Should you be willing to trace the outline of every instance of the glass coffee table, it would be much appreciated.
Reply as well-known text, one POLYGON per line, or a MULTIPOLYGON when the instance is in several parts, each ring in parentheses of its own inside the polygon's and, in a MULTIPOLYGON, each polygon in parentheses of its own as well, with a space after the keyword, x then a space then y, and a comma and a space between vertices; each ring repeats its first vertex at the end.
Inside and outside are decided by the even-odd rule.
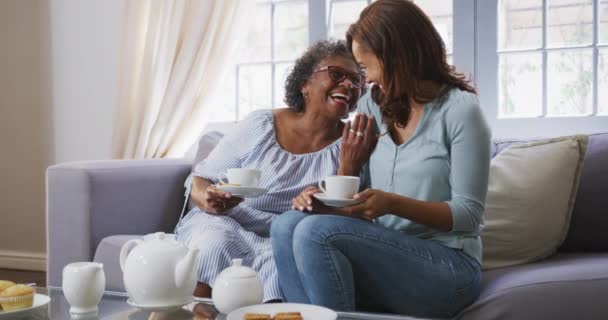
MULTIPOLYGON (((45 320, 49 319, 56 320, 68 320, 72 319, 87 320, 150 320, 154 319, 158 320, 162 319, 181 320, 221 320, 226 319, 226 316, 218 313, 210 299, 197 299, 192 303, 183 308, 170 313, 141 311, 127 304, 127 294, 120 292, 105 292, 103 297, 98 307, 99 311, 97 315, 91 316, 78 316, 70 315, 69 309, 70 307, 64 296, 61 288, 55 287, 42 288, 38 287, 36 292, 48 295, 52 299, 47 307, 41 307, 19 317, 11 317, 11 319, 45 320)), ((338 312, 338 320, 356 320, 360 319, 379 320, 420 320, 420 318, 368 313, 338 312)))

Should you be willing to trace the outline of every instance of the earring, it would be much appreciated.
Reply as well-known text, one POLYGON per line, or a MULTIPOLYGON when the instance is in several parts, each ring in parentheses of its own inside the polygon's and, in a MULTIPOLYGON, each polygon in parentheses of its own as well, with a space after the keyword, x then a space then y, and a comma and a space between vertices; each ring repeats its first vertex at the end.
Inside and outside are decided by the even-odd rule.
POLYGON ((306 90, 304 93, 303 91, 303 94, 304 98, 308 98, 309 94, 306 90))

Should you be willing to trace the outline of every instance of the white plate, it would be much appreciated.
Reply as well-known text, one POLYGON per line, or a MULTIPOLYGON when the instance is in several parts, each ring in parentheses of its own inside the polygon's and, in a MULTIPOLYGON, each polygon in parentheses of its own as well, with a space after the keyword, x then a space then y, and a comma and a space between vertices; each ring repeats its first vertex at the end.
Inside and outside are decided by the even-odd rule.
POLYGON ((330 198, 325 195, 325 193, 317 193, 312 195, 324 204, 328 206, 337 207, 343 207, 350 206, 356 204, 360 202, 360 200, 352 199, 334 198, 330 198))
POLYGON ((183 302, 177 304, 165 305, 143 305, 134 303, 131 299, 127 299, 127 304, 128 304, 143 311, 166 311, 178 309, 185 305, 190 304, 193 300, 193 298, 187 301, 183 301, 183 302))
POLYGON ((304 320, 333 320, 337 319, 337 313, 327 308, 313 305, 292 303, 271 303, 267 304, 262 304, 244 307, 233 311, 228 314, 227 320, 243 320, 246 313, 255 313, 268 314, 272 317, 279 312, 300 312, 304 320))
POLYGON ((268 192, 268 190, 264 188, 254 187, 235 186, 229 185, 217 185, 217 188, 223 191, 231 193, 234 196, 238 197, 251 198, 255 198, 260 196, 268 192))
POLYGON ((33 306, 28 308, 10 311, 0 311, 0 319, 10 319, 16 316, 20 315, 22 316, 31 311, 38 308, 46 306, 50 301, 50 297, 46 295, 42 294, 36 293, 34 297, 33 306))

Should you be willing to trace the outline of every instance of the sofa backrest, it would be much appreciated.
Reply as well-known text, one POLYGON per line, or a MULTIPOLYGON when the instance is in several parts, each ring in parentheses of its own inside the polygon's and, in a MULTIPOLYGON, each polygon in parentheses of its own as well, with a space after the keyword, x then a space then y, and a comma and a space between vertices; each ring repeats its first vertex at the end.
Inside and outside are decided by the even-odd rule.
POLYGON ((210 122, 205 126, 196 142, 191 146, 185 155, 184 158, 193 162, 193 166, 207 157, 207 156, 223 136, 235 128, 237 124, 236 122, 210 122))
MULTIPOLYGON (((571 252, 590 251, 608 251, 608 195, 608 133, 589 134, 589 140, 581 174, 579 185, 568 233, 566 239, 558 250, 571 252)), ((499 153, 512 144, 527 142, 523 140, 493 141, 492 150, 492 157, 499 153)))
MULTIPOLYGON (((569 230, 566 239, 558 251, 569 251, 573 252, 588 251, 608 251, 608 212, 608 132, 590 135, 572 216, 569 230)), ((235 123, 222 123, 208 128, 202 135, 198 142, 198 146, 193 165, 204 159, 223 135, 234 128, 235 123)), ((499 153, 512 144, 528 142, 533 140, 502 140, 492 142, 492 157, 499 153)))

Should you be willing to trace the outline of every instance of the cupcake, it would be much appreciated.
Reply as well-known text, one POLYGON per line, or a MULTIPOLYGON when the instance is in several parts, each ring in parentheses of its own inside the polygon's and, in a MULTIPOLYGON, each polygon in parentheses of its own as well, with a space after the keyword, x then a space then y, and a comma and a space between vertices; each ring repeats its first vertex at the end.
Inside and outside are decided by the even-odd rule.
POLYGON ((5 289, 11 286, 15 285, 15 283, 11 281, 4 280, 0 280, 0 292, 1 292, 5 289))
POLYGON ((33 301, 35 290, 33 287, 22 284, 15 284, 3 290, 0 294, 0 304, 4 311, 9 311, 27 308, 33 306, 33 301))
MULTIPOLYGON (((0 292, 1 292, 5 289, 13 285, 15 285, 15 283, 11 281, 4 280, 0 280, 0 292)), ((0 310, 2 310, 2 308, 0 305, 0 310)))

